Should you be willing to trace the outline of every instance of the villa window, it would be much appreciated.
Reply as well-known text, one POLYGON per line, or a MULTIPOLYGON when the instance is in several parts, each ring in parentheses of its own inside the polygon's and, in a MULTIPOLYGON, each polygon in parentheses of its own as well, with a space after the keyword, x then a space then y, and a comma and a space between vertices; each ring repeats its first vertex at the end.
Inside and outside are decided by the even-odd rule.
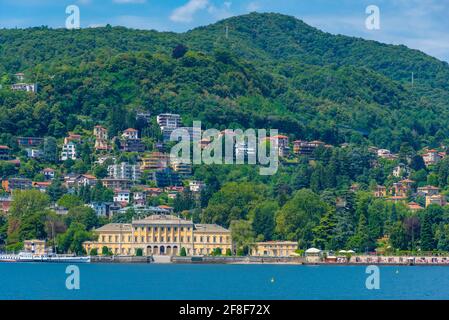
POLYGON ((187 242, 190 242, 190 236, 187 237, 187 242))
POLYGON ((170 236, 167 237, 167 242, 170 242, 171 240, 170 236))
POLYGON ((216 243, 216 237, 214 235, 213 239, 213 243, 216 243))

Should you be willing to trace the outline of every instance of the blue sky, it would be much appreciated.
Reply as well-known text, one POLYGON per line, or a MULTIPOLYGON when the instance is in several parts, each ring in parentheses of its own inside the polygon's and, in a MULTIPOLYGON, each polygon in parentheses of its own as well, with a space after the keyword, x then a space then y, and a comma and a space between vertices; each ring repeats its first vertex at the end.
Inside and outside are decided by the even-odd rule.
POLYGON ((101 26, 106 24, 127 26, 133 28, 181 32, 225 18, 254 11, 263 12, 277 12, 296 16, 311 25, 331 33, 355 36, 387 43, 402 44, 412 48, 421 50, 442 60, 449 61, 449 0, 248 0, 0 0, 0 28, 19 28, 44 25, 52 27, 64 27, 67 16, 64 9, 73 3, 79 6, 81 15, 81 27, 101 26), (368 30, 365 26, 366 15, 365 10, 368 5, 377 5, 380 10, 380 30, 368 30))

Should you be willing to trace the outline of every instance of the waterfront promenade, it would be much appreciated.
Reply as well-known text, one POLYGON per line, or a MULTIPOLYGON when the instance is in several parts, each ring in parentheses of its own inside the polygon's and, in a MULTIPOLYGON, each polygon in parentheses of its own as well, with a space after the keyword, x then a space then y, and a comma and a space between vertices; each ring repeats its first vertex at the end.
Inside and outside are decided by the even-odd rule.
POLYGON ((204 256, 186 257, 174 256, 170 257, 166 256, 153 256, 144 257, 124 256, 92 257, 92 263, 163 263, 186 264, 285 264, 308 265, 400 265, 404 266, 411 265, 422 265, 449 266, 449 257, 425 256, 382 256, 358 255, 356 256, 351 256, 348 261, 347 257, 333 257, 309 260, 307 257, 258 257, 248 256, 244 257, 212 256, 204 256), (163 257, 166 259, 158 259, 163 257))

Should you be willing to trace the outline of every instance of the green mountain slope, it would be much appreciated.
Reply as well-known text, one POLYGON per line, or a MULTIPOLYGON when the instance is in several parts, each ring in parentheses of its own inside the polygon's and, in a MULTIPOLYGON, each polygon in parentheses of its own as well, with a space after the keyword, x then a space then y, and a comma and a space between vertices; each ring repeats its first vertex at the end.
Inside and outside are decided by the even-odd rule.
POLYGON ((0 92, 0 140, 6 144, 15 135, 53 135, 59 137, 78 126, 89 130, 95 123, 105 123, 113 132, 135 124, 133 114, 140 106, 153 113, 169 111, 182 113, 186 126, 193 119, 201 119, 205 125, 219 128, 236 127, 276 128, 294 138, 321 139, 329 143, 349 141, 360 143, 367 142, 397 150, 406 142, 415 148, 444 142, 448 134, 449 65, 416 50, 322 32, 292 17, 276 14, 252 14, 228 19, 181 34, 108 27, 73 31, 36 28, 21 30, 0 30, 0 72, 3 88, 0 92), (38 81, 40 90, 36 96, 8 90, 13 74, 23 70, 31 81, 38 81), (190 49, 182 58, 172 58, 172 51, 180 43, 190 49), (412 71, 417 81, 412 88, 410 81, 412 71), (227 38, 224 32, 227 26, 229 31, 227 38), (115 120, 119 113, 121 121, 115 120))

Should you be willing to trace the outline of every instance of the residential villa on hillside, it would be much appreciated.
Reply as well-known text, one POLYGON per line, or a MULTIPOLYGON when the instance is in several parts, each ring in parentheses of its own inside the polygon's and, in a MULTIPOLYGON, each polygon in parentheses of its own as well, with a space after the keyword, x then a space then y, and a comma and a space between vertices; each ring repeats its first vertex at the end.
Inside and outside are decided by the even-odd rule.
POLYGON ((98 125, 94 127, 94 129, 93 133, 95 137, 95 144, 94 148, 97 150, 108 150, 111 148, 108 144, 108 130, 105 128, 99 125, 98 125))
POLYGON ((10 149, 9 147, 4 145, 0 145, 0 160, 9 160, 10 158, 10 149))
POLYGON ((311 156, 315 150, 317 148, 325 145, 325 143, 320 141, 313 141, 309 142, 307 141, 297 140, 293 142, 293 150, 294 154, 305 156, 311 156))
POLYGON ((433 149, 429 149, 431 150, 427 150, 427 151, 422 157, 426 166, 429 166, 434 165, 437 163, 447 155, 443 152, 438 152, 440 151, 433 149))
MULTIPOLYGON (((417 188, 415 193, 413 187, 414 181, 409 179, 404 179, 394 184, 388 189, 384 186, 379 185, 374 188, 373 193, 374 197, 380 198, 397 203, 406 203, 409 195, 416 197, 417 196, 425 197, 425 208, 432 204, 435 205, 444 206, 447 204, 446 197, 439 193, 439 188, 434 186, 429 185, 417 188)), ((415 202, 409 202, 407 205, 411 211, 416 211, 424 209, 421 205, 415 202)))
POLYGON ((36 93, 37 91, 37 84, 35 83, 17 83, 10 86, 13 91, 22 91, 36 93))

